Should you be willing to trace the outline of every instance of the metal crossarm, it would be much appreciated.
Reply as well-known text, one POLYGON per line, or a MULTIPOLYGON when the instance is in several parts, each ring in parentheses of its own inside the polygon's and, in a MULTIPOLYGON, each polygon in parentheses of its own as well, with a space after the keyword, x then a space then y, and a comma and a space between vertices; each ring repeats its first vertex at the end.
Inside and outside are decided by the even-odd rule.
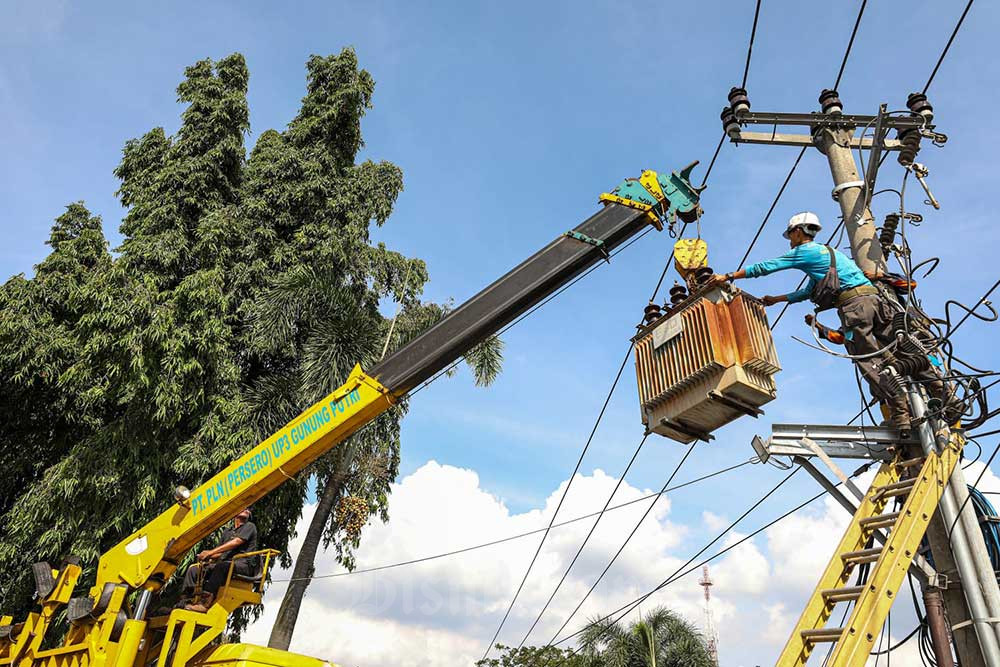
POLYGON ((804 666, 818 643, 834 643, 834 648, 827 664, 831 667, 861 667, 866 661, 910 565, 959 457, 960 440, 956 439, 942 452, 929 454, 917 468, 918 461, 897 459, 882 465, 847 529, 832 559, 823 573, 777 663, 778 667, 804 666), (825 627, 836 606, 841 603, 854 604, 844 627, 825 627), (866 581, 852 585, 850 581, 855 567, 864 563, 873 563, 866 581), (883 546, 872 546, 873 532, 880 529, 891 529, 883 546))

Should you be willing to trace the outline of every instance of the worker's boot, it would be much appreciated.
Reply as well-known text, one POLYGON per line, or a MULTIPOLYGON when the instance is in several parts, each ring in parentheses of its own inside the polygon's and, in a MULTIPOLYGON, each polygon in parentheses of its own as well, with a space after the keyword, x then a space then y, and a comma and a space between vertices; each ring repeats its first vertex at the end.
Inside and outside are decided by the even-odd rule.
POLYGON ((214 601, 214 595, 210 593, 203 593, 199 600, 185 606, 185 610, 201 613, 206 613, 214 601))

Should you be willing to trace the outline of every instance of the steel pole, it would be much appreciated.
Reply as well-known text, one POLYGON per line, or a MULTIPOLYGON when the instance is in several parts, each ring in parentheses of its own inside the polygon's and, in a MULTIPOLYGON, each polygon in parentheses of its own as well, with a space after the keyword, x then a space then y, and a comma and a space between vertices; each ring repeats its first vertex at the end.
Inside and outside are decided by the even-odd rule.
POLYGON ((936 660, 938 667, 954 667, 954 663, 944 611, 944 604, 941 589, 927 584, 923 589, 923 598, 929 632, 936 660))
MULTIPOLYGON (((986 663, 990 667, 1000 667, 1000 644, 995 630, 996 624, 990 622, 991 615, 988 608, 983 591, 982 581, 969 546, 964 526, 957 525, 951 533, 951 548, 963 586, 963 591, 980 646, 986 663)), ((924 417, 926 412, 923 398, 916 389, 911 387, 907 393, 913 418, 918 424, 917 430, 924 454, 929 455, 937 450, 935 437, 930 425, 924 417)), ((940 514, 948 526, 955 524, 955 519, 958 515, 953 496, 946 487, 938 506, 940 514)), ((996 579, 991 570, 991 578, 995 587, 996 579)))
MULTIPOLYGON (((997 575, 993 568, 981 529, 972 504, 968 502, 969 494, 964 472, 961 466, 957 466, 950 480, 948 490, 952 495, 955 506, 962 509, 959 515, 959 522, 966 535, 968 544, 979 575, 979 580, 990 615, 995 619, 1000 619, 1000 587, 997 582, 997 575)), ((1000 642, 1000 623, 994 622, 993 626, 1000 642)))

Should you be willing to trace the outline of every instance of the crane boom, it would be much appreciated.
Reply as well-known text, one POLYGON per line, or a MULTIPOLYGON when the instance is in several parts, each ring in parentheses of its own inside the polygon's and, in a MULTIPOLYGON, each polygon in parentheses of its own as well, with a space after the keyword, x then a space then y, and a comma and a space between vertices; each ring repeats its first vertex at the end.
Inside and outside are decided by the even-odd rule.
POLYGON ((646 170, 640 179, 628 179, 611 193, 600 196, 605 206, 577 227, 560 236, 367 372, 357 365, 343 385, 187 495, 179 492, 178 502, 105 553, 100 560, 96 582, 90 596, 96 599, 108 582, 157 591, 173 573, 184 553, 231 518, 238 510, 258 500, 392 406, 394 401, 456 360, 473 347, 594 264, 609 258, 609 253, 651 223, 661 230, 663 220, 692 219, 699 214, 699 189, 689 183, 689 174, 697 162, 667 176, 646 170))

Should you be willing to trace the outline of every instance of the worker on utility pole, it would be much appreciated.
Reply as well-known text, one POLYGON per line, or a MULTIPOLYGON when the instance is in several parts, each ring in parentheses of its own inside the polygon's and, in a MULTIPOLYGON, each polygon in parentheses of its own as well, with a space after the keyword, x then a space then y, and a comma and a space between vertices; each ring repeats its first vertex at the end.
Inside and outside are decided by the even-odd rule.
POLYGON ((874 395, 887 405, 892 422, 905 440, 909 438, 911 426, 910 412, 904 395, 883 387, 879 371, 891 358, 887 353, 875 354, 893 341, 892 317, 895 310, 880 294, 853 260, 831 246, 815 243, 815 236, 822 228, 818 216, 810 211, 792 215, 783 236, 790 241, 791 250, 780 257, 752 264, 741 270, 712 277, 715 284, 746 278, 756 278, 787 269, 800 269, 810 278, 805 287, 785 295, 762 297, 765 307, 782 302, 796 303, 810 298, 818 311, 836 307, 841 320, 845 346, 869 384, 874 395))

